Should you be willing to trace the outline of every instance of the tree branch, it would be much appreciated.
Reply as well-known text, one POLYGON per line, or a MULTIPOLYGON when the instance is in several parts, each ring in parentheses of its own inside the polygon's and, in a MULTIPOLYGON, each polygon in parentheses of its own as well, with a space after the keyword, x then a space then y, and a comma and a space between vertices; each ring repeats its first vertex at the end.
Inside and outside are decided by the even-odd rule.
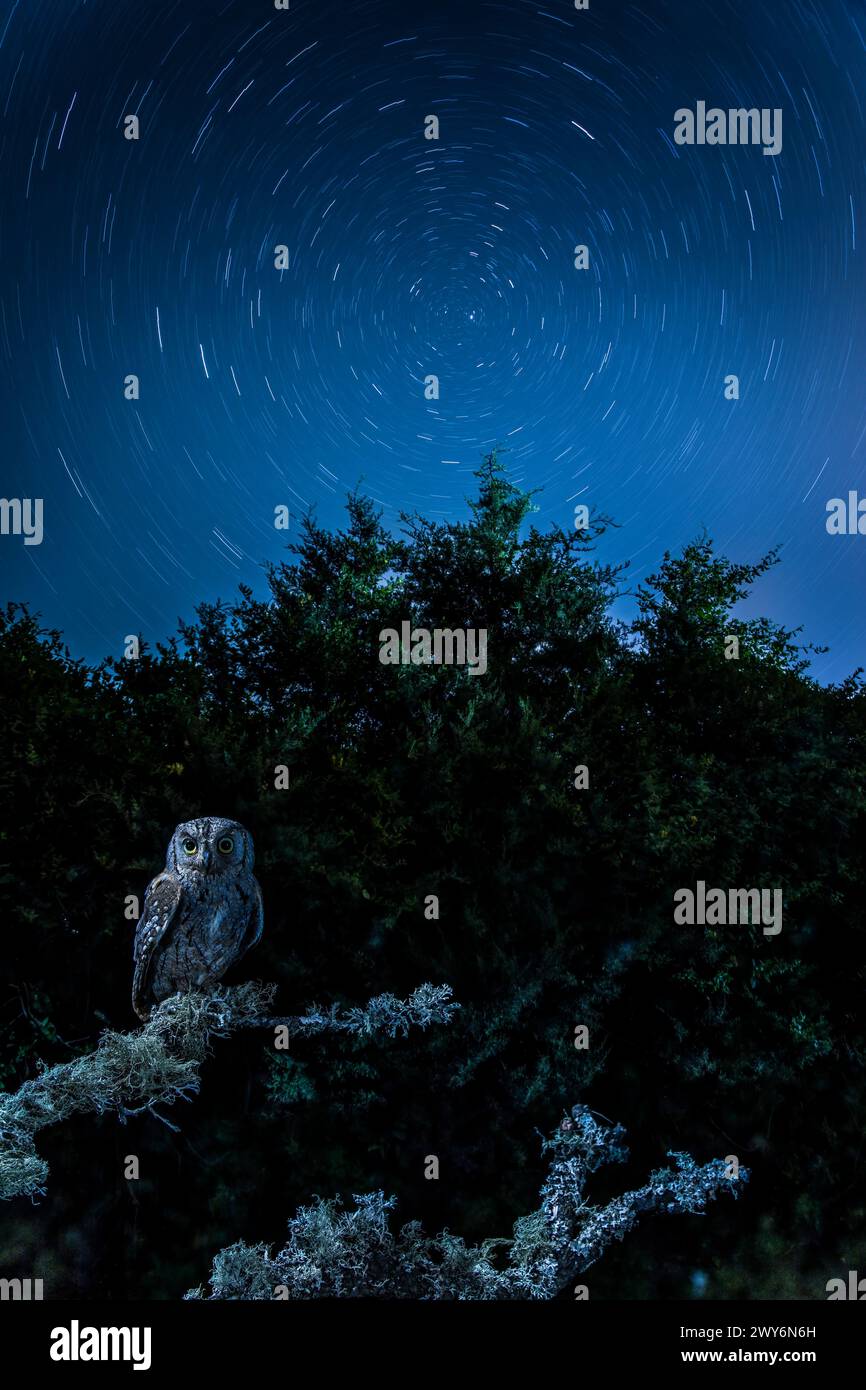
POLYGON ((698 1167, 688 1155, 672 1154, 677 1167, 655 1172, 644 1186, 614 1199, 601 1208, 589 1205, 583 1191, 589 1174, 604 1163, 625 1161, 622 1126, 602 1129, 586 1106, 576 1106, 544 1148, 554 1154, 537 1210, 515 1222, 512 1239, 489 1239, 474 1247, 446 1231, 428 1238, 418 1222, 410 1222, 395 1236, 388 1227, 388 1215, 397 1200, 380 1191, 354 1197, 355 1207, 347 1210, 338 1200, 318 1199, 289 1220, 289 1241, 273 1256, 266 1244, 249 1245, 241 1241, 223 1250, 214 1258, 209 1290, 190 1290, 186 1299, 239 1299, 250 1300, 342 1298, 497 1300, 553 1298, 588 1269, 614 1240, 621 1240, 645 1212, 702 1213, 708 1202, 725 1191, 736 1197, 749 1175, 745 1169, 730 1178, 722 1159, 698 1167))
POLYGON ((448 985, 434 986, 426 982, 417 988, 407 1000, 401 1000, 389 993, 374 997, 363 1007, 354 1007, 341 1012, 335 1004, 323 1010, 314 1005, 304 1016, 274 1017, 253 1017, 237 1024, 240 1028, 260 1027, 287 1028, 289 1036, 310 1036, 324 1032, 348 1032, 362 1037, 384 1032, 388 1037, 405 1036, 413 1025, 423 1029, 434 1023, 449 1023, 460 1005, 450 1002, 452 991, 448 985))
POLYGON ((282 1026, 302 1036, 331 1031, 367 1037, 382 1032, 388 1036, 405 1035, 410 1027, 449 1022, 459 1005, 451 1002, 451 987, 423 984, 405 1001, 387 993, 370 1000, 366 1007, 314 1009, 302 1017, 270 1018, 277 986, 251 982, 239 986, 219 987, 210 994, 177 994, 162 1002, 140 1029, 131 1033, 103 1032, 95 1051, 68 1062, 43 1069, 37 1077, 23 1083, 16 1092, 0 1096, 0 1199, 44 1194, 49 1168, 36 1151, 35 1134, 78 1113, 116 1113, 121 1121, 147 1110, 168 1123, 155 1107, 190 1099, 200 1088, 199 1067, 209 1053, 211 1040, 245 1028, 282 1026))

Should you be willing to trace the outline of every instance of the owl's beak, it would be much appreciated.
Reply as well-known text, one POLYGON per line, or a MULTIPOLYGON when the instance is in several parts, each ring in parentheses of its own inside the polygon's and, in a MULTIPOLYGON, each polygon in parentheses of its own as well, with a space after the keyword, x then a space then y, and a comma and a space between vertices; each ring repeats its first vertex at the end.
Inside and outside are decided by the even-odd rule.
POLYGON ((206 848, 202 850, 201 857, 200 855, 203 868, 209 869, 211 860, 210 850, 206 848))

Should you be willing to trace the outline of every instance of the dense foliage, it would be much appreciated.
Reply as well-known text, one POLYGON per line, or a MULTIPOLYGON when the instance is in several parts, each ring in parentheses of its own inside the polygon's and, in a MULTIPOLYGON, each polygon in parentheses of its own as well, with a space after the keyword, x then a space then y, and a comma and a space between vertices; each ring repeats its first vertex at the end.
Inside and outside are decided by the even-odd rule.
POLYGON ((742 1200, 678 1222, 651 1221, 591 1272, 592 1297, 822 1296, 826 1280, 864 1262, 864 885, 866 881, 866 695, 859 675, 829 689, 812 680, 795 634, 742 614, 739 604, 776 557, 735 565, 700 537, 637 591, 637 618, 627 626, 610 615, 625 576, 596 560, 606 524, 572 533, 530 526, 531 498, 512 485, 494 455, 483 465, 469 523, 443 524, 412 516, 395 538, 363 496, 349 498, 347 529, 335 535, 308 521, 292 557, 270 571, 267 599, 244 588, 235 604, 205 605, 175 640, 89 670, 20 606, 0 615, 3 982, 0 1039, 5 1087, 91 1048, 101 1027, 130 1028, 131 923, 123 906, 160 867, 173 825, 198 813, 237 817, 253 831, 266 911, 265 937, 237 976, 277 982, 279 1012, 409 992, 422 980, 448 981, 463 1008, 449 1027, 399 1040, 309 1038, 282 1054, 255 1035, 219 1044, 176 1134, 150 1117, 72 1121, 45 1137, 53 1188, 36 1210, 19 1200, 1 1212, 3 1272, 44 1275, 48 1295, 177 1297, 206 1278, 214 1252, 239 1240, 279 1242, 289 1216, 316 1195, 396 1192, 400 1217, 476 1240, 503 1234, 533 1205, 545 1172, 538 1138, 577 1098, 629 1128, 636 1176, 660 1164, 668 1150, 688 1150, 698 1162, 731 1153, 754 1174, 742 1200), (784 930, 773 938, 756 926, 674 926, 673 892, 703 879, 708 886, 784 888, 784 930), (416 627, 487 627, 489 670, 381 665, 378 633, 407 619, 416 627), (125 1155, 140 1157, 140 1181, 123 1178, 125 1155), (440 1180, 424 1180, 425 1156, 439 1156, 440 1180), (589 1027, 590 1048, 574 1049, 575 1024, 589 1027), (739 637, 739 660, 725 659, 725 636, 739 637), (574 788, 576 765, 588 766, 589 788, 574 788), (290 768, 289 790, 274 786, 277 766, 290 768), (439 896, 439 919, 424 915, 429 894, 439 896))

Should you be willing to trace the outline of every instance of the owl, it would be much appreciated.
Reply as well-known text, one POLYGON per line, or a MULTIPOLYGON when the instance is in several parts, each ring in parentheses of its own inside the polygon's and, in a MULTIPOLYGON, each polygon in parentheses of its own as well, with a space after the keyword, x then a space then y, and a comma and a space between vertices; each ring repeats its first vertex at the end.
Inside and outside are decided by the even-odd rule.
POLYGON ((176 828, 167 851, 165 870, 153 879, 146 890, 142 915, 137 925, 134 948, 133 1008, 143 1020, 161 1000, 179 991, 207 990, 221 979, 224 973, 260 940, 263 928, 262 892, 253 874, 254 852, 252 837, 238 822, 217 817, 189 820, 176 828))

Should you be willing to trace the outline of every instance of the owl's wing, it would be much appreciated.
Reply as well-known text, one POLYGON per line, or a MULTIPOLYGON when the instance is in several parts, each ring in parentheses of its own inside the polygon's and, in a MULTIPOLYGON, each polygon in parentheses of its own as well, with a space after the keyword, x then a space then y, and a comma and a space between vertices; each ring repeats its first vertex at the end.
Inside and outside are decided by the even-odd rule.
POLYGON ((166 871, 153 879, 146 890, 143 911, 137 926, 134 947, 135 968, 132 993, 133 1007, 140 1018, 146 1019, 150 1011, 145 999, 148 976, 155 952, 174 922, 182 895, 181 882, 166 871))
POLYGON ((263 915, 263 902, 261 890, 257 880, 253 877, 252 882, 253 891, 248 908, 248 917, 247 926, 243 941, 242 954, 244 954, 258 943, 262 935, 264 922, 263 915))

